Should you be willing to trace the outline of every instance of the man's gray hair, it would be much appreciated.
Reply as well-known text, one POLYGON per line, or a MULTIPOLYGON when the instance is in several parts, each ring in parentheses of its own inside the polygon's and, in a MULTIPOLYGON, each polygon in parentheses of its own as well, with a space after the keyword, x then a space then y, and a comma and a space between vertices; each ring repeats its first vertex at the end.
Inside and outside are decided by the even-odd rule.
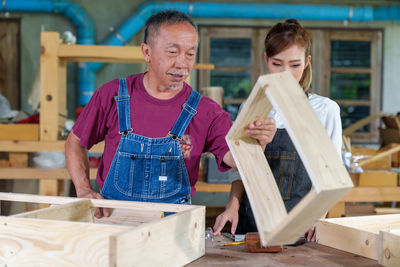
POLYGON ((192 25, 196 30, 196 32, 198 32, 196 24, 193 21, 188 15, 182 12, 175 10, 163 10, 153 15, 146 21, 144 35, 144 43, 148 44, 149 40, 154 36, 158 34, 160 26, 164 24, 172 25, 177 23, 186 22, 192 25))

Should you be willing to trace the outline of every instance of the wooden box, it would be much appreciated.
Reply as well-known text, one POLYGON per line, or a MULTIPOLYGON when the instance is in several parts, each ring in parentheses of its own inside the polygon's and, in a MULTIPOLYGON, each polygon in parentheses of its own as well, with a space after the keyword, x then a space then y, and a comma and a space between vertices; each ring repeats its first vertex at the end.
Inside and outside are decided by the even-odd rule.
POLYGON ((326 131, 311 106, 305 94, 290 72, 280 73, 260 76, 257 82, 228 134, 226 139, 236 163, 253 210, 257 227, 263 246, 287 244, 293 243, 345 195, 354 186, 345 168, 326 131), (250 123, 258 119, 266 117, 270 112, 273 106, 284 121, 289 134, 303 162, 313 184, 313 188, 288 214, 280 193, 263 151, 257 140, 249 137, 244 130, 250 123))
POLYGON ((320 220, 317 226, 317 242, 324 245, 373 259, 386 266, 400 266, 400 214, 392 214, 390 215, 379 215, 355 217, 351 217, 327 219, 320 220))
POLYGON ((204 255, 205 251, 205 210, 204 206, 163 204, 96 199, 85 199, 5 193, 0 193, 0 200, 55 204, 56 206, 10 216, 0 216, 0 265, 5 266, 182 266, 204 255), (93 211, 94 207, 103 207, 112 208, 112 213, 110 217, 98 220, 93 217, 93 211), (162 217, 163 211, 176 213, 166 217, 162 217))

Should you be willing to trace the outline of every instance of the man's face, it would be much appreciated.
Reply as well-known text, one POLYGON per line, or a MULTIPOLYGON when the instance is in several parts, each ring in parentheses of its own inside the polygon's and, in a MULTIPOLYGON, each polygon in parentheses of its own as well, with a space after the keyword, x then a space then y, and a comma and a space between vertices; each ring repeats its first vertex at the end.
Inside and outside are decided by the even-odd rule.
POLYGON ((158 34, 153 34, 149 39, 147 44, 142 44, 142 50, 144 54, 146 62, 148 63, 148 72, 155 83, 157 87, 177 90, 182 88, 184 80, 190 73, 193 67, 196 56, 198 37, 195 28, 190 24, 186 22, 174 24, 171 25, 165 24, 160 26, 158 34))

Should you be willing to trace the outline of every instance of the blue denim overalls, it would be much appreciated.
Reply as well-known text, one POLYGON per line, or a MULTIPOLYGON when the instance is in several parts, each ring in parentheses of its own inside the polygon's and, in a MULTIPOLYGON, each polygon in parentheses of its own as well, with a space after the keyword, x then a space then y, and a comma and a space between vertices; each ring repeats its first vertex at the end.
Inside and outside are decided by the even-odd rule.
POLYGON ((129 101, 130 97, 127 88, 126 79, 121 79, 119 83, 119 89, 118 96, 114 97, 116 101, 117 105, 119 125, 119 131, 121 135, 121 139, 103 187, 101 193, 105 198, 110 199, 137 201, 187 204, 191 203, 189 178, 180 147, 179 141, 196 111, 201 96, 197 91, 193 90, 190 96, 184 105, 180 114, 171 131, 169 132, 167 137, 157 138, 150 138, 134 134, 130 121, 130 110, 129 101))
MULTIPOLYGON (((284 129, 278 129, 272 142, 267 145, 264 153, 270 166, 278 186, 287 211, 288 212, 311 190, 312 184, 301 160, 286 130, 284 129)), ((246 194, 244 194, 239 211, 239 220, 236 234, 244 234, 248 232, 257 232, 257 228, 255 222, 253 213, 248 199, 246 194)))

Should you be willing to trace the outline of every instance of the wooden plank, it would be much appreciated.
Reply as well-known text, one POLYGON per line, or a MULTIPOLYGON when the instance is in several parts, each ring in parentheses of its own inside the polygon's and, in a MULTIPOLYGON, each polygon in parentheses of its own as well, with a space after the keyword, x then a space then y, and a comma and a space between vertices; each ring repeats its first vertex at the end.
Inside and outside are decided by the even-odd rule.
POLYGON ((370 123, 374 120, 382 117, 390 115, 389 113, 385 112, 381 112, 379 113, 373 114, 366 117, 352 124, 343 130, 342 134, 345 135, 349 135, 351 134, 360 128, 370 123))
MULTIPOLYGON (((52 151, 65 151, 65 141, 0 141, 0 151, 17 152, 31 152, 52 151)), ((104 141, 93 146, 89 151, 95 153, 102 153, 104 150, 104 141)), ((37 126, 37 130, 39 129, 37 126)))
POLYGON ((158 211, 146 210, 147 211, 139 210, 141 211, 135 210, 123 209, 119 208, 111 209, 111 215, 108 217, 103 217, 99 219, 94 217, 94 222, 101 224, 114 224, 123 225, 136 226, 162 218, 164 213, 162 211, 158 211))
POLYGON ((288 216, 275 228, 273 232, 267 234, 266 238, 268 241, 268 245, 291 244, 297 241, 299 237, 303 235, 306 231, 329 211, 335 204, 338 198, 346 193, 346 189, 329 190, 325 192, 317 193, 313 188, 288 214, 288 216))
POLYGON ((395 230, 384 230, 380 231, 379 236, 380 241, 379 250, 379 257, 378 261, 380 265, 387 266, 400 266, 400 228, 395 230))
MULTIPOLYGON (((362 167, 363 166, 367 165, 369 163, 374 162, 378 160, 391 155, 391 154, 396 153, 400 151, 400 145, 399 145, 382 152, 381 152, 370 158, 365 159, 358 162, 358 165, 362 167)), ((389 156, 389 167, 391 166, 391 161, 389 156)))
POLYGON ((99 225, 87 223, 34 219, 26 218, 4 217, 0 216, 0 232, 1 248, 4 253, 2 259, 3 264, 9 266, 69 266, 73 265, 86 266, 109 266, 109 236, 131 228, 126 226, 108 225, 99 225))
POLYGON ((213 192, 218 193, 223 192, 227 192, 229 193, 231 188, 231 184, 214 184, 198 182, 195 186, 196 190, 196 192, 213 192))
POLYGON ((26 218, 44 219, 51 220, 74 221, 83 222, 93 222, 93 217, 94 212, 92 209, 92 202, 89 200, 78 200, 72 202, 60 205, 42 209, 27 212, 14 215, 13 217, 26 218))
POLYGON ((24 152, 10 152, 9 155, 10 167, 28 167, 28 153, 24 152))
POLYGON ((266 76, 261 76, 258 80, 233 125, 227 135, 226 140, 234 158, 237 166, 250 202, 262 243, 265 247, 266 243, 265 234, 270 232, 286 217, 287 213, 284 204, 270 168, 261 147, 256 140, 248 137, 244 130, 250 122, 267 116, 272 108, 272 104, 267 100, 264 90, 268 82, 266 76))
MULTIPOLYGON (((27 168, 9 168, 3 167, 5 168, 1 168, 0 175, 0 179, 40 179, 42 180, 46 179, 50 180, 59 179, 71 179, 69 174, 66 168, 58 169, 49 169, 27 168)), ((90 168, 90 178, 96 180, 97 168, 90 168)))
POLYGON ((345 215, 345 202, 338 202, 334 207, 330 209, 327 215, 327 218, 332 218, 341 217, 345 215))
POLYGON ((400 187, 355 187, 350 190, 340 201, 349 202, 360 202, 381 201, 383 202, 400 201, 400 187))
POLYGON ((317 233, 317 243, 342 250, 362 256, 373 259, 377 260, 378 256, 376 247, 378 244, 378 238, 376 233, 374 233, 346 226, 335 224, 330 223, 325 220, 321 220, 317 225, 316 229, 317 233))
POLYGON ((378 215, 389 214, 400 214, 400 208, 386 208, 376 207, 378 208, 374 208, 374 212, 378 215))
POLYGON ((381 171, 371 171, 367 172, 359 173, 359 179, 358 186, 362 186, 379 187, 394 187, 398 186, 398 176, 397 172, 381 171))
POLYGON ((41 50, 42 48, 40 59, 40 81, 41 93, 40 106, 41 110, 40 117, 40 141, 56 141, 58 136, 59 98, 59 92, 58 87, 60 78, 58 69, 60 65, 58 55, 57 57, 58 47, 61 42, 58 33, 54 32, 41 32, 41 50))
POLYGON ((394 215, 375 215, 371 216, 349 217, 328 219, 320 220, 317 226, 317 237, 318 243, 356 254, 373 259, 378 260, 379 256, 379 231, 386 229, 400 229, 400 215, 396 214, 394 215))
POLYGON ((94 45, 76 45, 60 44, 58 47, 58 52, 57 56, 66 61, 87 62, 123 62, 140 63, 144 63, 144 58, 140 46, 116 46, 94 45))
MULTIPOLYGON (((199 206, 193 205, 179 205, 175 204, 155 203, 140 202, 126 201, 113 200, 99 199, 89 199, 92 203, 93 207, 117 208, 143 211, 147 211, 149 210, 153 211, 174 212, 179 212, 189 210, 199 206)), ((28 194, 6 193, 0 193, 0 200, 7 201, 32 202, 31 203, 61 204, 69 203, 73 201, 82 200, 82 198, 66 197, 57 196, 35 195, 28 194)))
POLYGON ((23 140, 38 141, 39 139, 39 124, 0 124, 0 140, 7 140, 11 141, 16 140, 23 140))
POLYGON ((204 255, 205 253, 205 207, 197 207, 181 213, 168 216, 160 220, 140 226, 133 230, 117 233, 110 237, 110 266, 182 266, 204 255), (168 228, 169 235, 164 234, 168 228), (153 253, 157 251, 156 255, 153 253))

